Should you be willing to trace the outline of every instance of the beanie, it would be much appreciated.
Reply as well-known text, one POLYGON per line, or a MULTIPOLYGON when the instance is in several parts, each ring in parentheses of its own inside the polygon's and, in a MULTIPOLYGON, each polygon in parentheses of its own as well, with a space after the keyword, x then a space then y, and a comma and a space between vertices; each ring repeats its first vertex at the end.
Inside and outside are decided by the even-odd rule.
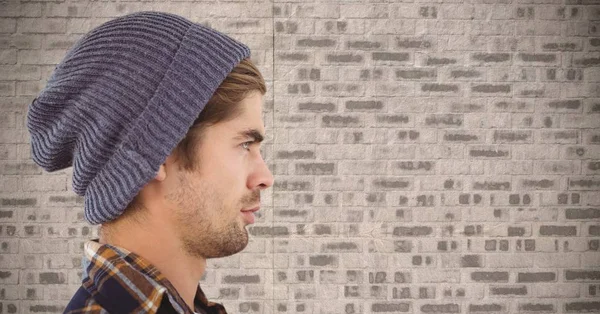
POLYGON ((158 12, 138 12, 111 20, 90 31, 71 48, 54 70, 45 87, 29 106, 26 124, 31 136, 32 158, 39 166, 50 172, 73 167, 73 191, 84 198, 85 219, 92 224, 107 222, 118 217, 146 183, 154 178, 160 166, 183 138, 215 91, 235 66, 242 60, 251 56, 247 46, 219 32, 176 15, 158 12))

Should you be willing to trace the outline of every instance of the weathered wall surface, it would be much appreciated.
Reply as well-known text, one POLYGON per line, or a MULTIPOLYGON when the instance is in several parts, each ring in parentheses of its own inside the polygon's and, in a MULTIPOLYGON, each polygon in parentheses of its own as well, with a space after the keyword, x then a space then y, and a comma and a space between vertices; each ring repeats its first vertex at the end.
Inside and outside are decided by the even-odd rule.
POLYGON ((113 17, 140 10, 158 10, 176 13, 229 34, 247 43, 270 86, 265 103, 265 121, 269 135, 263 150, 277 181, 265 197, 258 222, 248 229, 253 239, 244 253, 210 262, 203 285, 210 297, 224 303, 232 313, 457 313, 577 312, 600 311, 600 6, 599 0, 347 1, 222 1, 218 2, 84 1, 7 1, 0 5, 0 313, 61 312, 80 281, 81 243, 98 232, 82 220, 82 200, 71 192, 70 171, 46 174, 31 161, 25 121, 26 110, 68 48, 86 31, 113 17))

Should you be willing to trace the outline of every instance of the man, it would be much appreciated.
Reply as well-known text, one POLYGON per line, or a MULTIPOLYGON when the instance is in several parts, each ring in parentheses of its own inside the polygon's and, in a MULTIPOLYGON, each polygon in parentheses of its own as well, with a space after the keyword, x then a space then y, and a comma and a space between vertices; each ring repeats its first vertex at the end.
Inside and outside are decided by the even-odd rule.
POLYGON ((259 146, 264 134, 262 115, 262 97, 266 92, 264 79, 249 59, 250 51, 246 46, 223 34, 175 15, 156 12, 140 12, 109 21, 86 34, 68 53, 54 71, 45 88, 30 106, 27 123, 31 136, 33 160, 49 172, 73 166, 73 187, 75 192, 85 196, 85 217, 91 224, 101 224, 100 240, 85 243, 83 283, 64 312, 71 313, 226 313, 221 305, 207 301, 198 283, 205 269, 206 259, 227 256, 241 251, 249 242, 245 226, 254 222, 253 213, 260 208, 260 191, 273 185, 273 177, 261 156, 259 146))

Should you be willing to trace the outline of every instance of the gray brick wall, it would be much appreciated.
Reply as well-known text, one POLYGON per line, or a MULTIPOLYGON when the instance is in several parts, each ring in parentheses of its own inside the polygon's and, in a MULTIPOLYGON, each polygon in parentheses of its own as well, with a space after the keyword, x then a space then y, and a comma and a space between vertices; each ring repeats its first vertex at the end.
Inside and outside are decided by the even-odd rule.
POLYGON ((573 313, 600 312, 600 0, 349 1, 172 1, 1 1, 0 5, 0 313, 60 313, 80 281, 81 242, 97 235, 97 229, 86 224, 82 217, 82 200, 71 191, 71 171, 45 174, 31 161, 25 119, 27 107, 69 47, 87 30, 113 17, 138 10, 161 10, 176 13, 219 29, 249 44, 269 84, 264 117, 268 132, 264 153, 277 181, 266 195, 257 224, 248 228, 253 240, 244 252, 225 259, 211 260, 202 285, 210 297, 224 303, 233 313, 573 313))

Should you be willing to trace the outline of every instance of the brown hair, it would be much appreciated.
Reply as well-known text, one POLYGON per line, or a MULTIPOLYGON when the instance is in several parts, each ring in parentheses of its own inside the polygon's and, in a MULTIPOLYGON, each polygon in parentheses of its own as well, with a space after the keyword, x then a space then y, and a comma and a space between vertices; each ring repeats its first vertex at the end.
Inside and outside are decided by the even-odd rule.
POLYGON ((244 59, 233 69, 217 89, 200 114, 186 135, 180 142, 174 150, 175 156, 186 170, 193 170, 197 165, 195 156, 197 150, 200 145, 203 132, 206 127, 225 121, 233 119, 240 113, 238 104, 251 92, 257 91, 264 95, 266 91, 265 81, 261 74, 254 64, 248 59, 244 59))

